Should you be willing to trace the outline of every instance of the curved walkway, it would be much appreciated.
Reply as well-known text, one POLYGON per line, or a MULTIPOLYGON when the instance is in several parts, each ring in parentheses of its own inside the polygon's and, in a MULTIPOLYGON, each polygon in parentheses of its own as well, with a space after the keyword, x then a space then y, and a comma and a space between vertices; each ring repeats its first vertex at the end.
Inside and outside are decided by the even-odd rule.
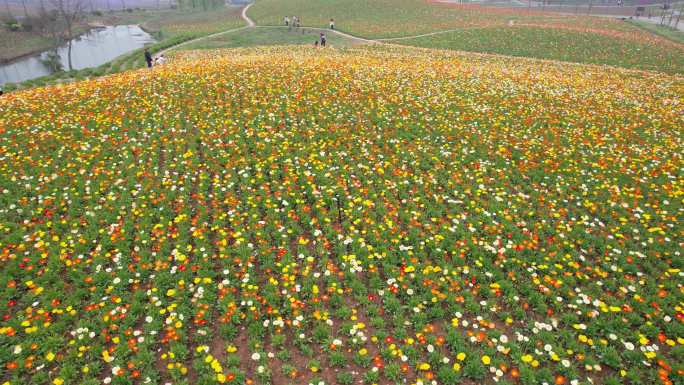
POLYGON ((242 9, 242 11, 241 15, 242 19, 246 21, 248 25, 246 26, 250 27, 254 27, 257 25, 256 24, 247 14, 248 9, 255 3, 250 3, 242 9))
POLYGON ((247 26, 240 27, 204 36, 189 40, 184 42, 167 48, 163 50, 158 52, 157 55, 161 55, 178 48, 200 41, 216 37, 235 32, 241 31, 246 29, 255 27, 256 25, 252 19, 247 16, 247 10, 251 7, 253 3, 250 3, 242 9, 241 17, 247 24, 247 26))
POLYGON ((484 27, 473 27, 471 28, 459 28, 439 31, 423 34, 411 36, 407 36, 390 38, 383 38, 374 40, 377 42, 387 42, 394 41, 407 40, 443 34, 460 31, 476 29, 481 28, 486 28, 484 27))

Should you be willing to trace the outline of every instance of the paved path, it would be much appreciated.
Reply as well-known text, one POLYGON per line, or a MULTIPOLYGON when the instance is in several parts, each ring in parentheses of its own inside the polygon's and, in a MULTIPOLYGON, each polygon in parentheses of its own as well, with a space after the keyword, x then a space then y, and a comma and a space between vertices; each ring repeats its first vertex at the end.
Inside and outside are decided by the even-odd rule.
POLYGON ((253 3, 250 3, 242 9, 241 16, 243 20, 247 23, 247 26, 240 27, 212 34, 189 40, 184 42, 167 48, 157 53, 157 55, 161 55, 178 48, 200 41, 213 38, 227 34, 236 32, 255 27, 256 25, 253 20, 248 17, 246 13, 253 3))
POLYGON ((404 40, 408 40, 417 38, 430 36, 466 30, 470 30, 482 28, 486 27, 472 27, 470 28, 459 28, 439 31, 423 34, 411 36, 407 36, 390 38, 383 38, 374 40, 377 42, 387 42, 404 40))
POLYGON ((242 19, 246 21, 248 25, 248 27, 252 27, 256 26, 256 23, 247 15, 247 11, 253 4, 254 3, 250 3, 242 9, 242 11, 241 15, 242 19))

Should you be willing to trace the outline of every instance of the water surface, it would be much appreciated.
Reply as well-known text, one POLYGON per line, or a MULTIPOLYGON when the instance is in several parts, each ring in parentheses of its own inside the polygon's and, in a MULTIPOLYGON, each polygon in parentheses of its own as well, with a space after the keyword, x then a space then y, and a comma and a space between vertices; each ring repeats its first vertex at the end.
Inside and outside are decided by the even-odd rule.
MULTIPOLYGON (((136 25, 119 25, 93 30, 71 41, 72 48, 71 53, 73 69, 75 70, 99 66, 110 61, 123 54, 141 48, 146 44, 155 41, 151 36, 136 25)), ((21 82, 50 74, 50 70, 40 60, 47 56, 48 51, 42 53, 23 58, 9 63, 0 65, 0 84, 21 82)), ((64 70, 69 70, 68 57, 68 42, 58 48, 57 52, 60 57, 64 70)))

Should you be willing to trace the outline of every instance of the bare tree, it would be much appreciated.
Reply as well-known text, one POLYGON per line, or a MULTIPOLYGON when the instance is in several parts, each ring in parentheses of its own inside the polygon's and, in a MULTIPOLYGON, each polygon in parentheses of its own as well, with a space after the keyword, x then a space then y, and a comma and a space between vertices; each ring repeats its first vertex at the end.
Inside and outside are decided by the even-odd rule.
POLYGON ((69 40, 68 49, 68 60, 69 70, 73 69, 71 53, 71 40, 73 37, 73 31, 76 24, 85 17, 85 0, 50 0, 58 15, 63 22, 65 27, 65 38, 69 40))
POLYGON ((21 0, 22 6, 23 6, 24 14, 27 19, 29 18, 29 16, 26 4, 26 0, 21 0))
POLYGON ((10 0, 5 0, 5 5, 7 14, 10 18, 11 20, 13 17, 13 15, 10 8, 9 1, 10 0))

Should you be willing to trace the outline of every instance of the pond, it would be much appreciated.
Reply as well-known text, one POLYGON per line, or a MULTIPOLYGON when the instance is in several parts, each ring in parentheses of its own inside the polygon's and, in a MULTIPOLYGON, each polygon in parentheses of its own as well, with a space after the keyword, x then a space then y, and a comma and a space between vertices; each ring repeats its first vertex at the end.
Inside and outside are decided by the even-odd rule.
MULTIPOLYGON (((99 66, 112 60, 125 53, 141 48, 146 44, 155 41, 151 36, 136 25, 119 25, 95 29, 72 40, 71 45, 71 51, 72 65, 74 70, 99 66)), ((45 52, 19 59, 10 63, 0 64, 0 84, 20 82, 51 74, 50 69, 40 60, 46 57, 49 51, 45 52)), ((69 70, 69 43, 65 43, 57 49, 64 70, 69 70)))

